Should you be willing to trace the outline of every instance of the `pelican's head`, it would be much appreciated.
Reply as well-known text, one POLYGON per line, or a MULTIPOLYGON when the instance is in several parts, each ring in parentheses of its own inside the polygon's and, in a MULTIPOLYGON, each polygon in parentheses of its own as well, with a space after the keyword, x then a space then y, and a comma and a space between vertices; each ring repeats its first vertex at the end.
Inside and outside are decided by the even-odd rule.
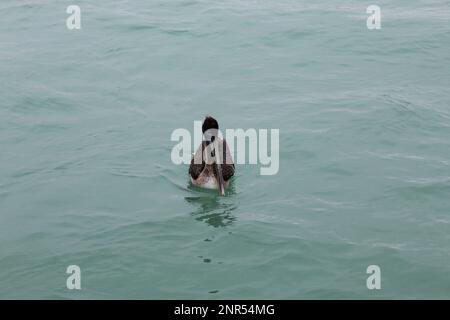
POLYGON ((210 116, 206 116, 203 122, 202 127, 202 131, 206 141, 210 142, 214 142, 214 141, 218 134, 219 126, 217 120, 210 116))

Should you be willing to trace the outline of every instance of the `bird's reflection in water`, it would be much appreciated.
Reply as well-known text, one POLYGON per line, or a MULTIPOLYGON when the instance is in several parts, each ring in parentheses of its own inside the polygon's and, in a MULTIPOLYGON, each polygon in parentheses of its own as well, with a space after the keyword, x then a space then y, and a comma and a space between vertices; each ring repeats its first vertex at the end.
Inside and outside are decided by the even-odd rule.
MULTIPOLYGON (((234 203, 226 203, 226 197, 221 197, 217 194, 217 190, 208 190, 200 189, 206 195, 199 196, 185 197, 186 201, 198 207, 195 211, 191 213, 197 221, 202 221, 215 228, 222 227, 226 227, 231 225, 236 221, 236 217, 232 214, 236 207, 234 203)), ((227 196, 234 194, 234 189, 231 184, 226 193, 227 196)), ((192 190, 199 191, 198 187, 191 185, 188 188, 192 190)))

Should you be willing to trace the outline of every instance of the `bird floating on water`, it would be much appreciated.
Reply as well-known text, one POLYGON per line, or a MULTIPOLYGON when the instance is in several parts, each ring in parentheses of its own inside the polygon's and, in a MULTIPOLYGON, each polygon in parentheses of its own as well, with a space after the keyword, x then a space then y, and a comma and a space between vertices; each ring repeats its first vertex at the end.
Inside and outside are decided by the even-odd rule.
POLYGON ((218 189, 220 195, 225 195, 225 189, 229 184, 231 178, 234 174, 235 170, 235 166, 233 162, 229 148, 225 140, 218 137, 219 126, 217 120, 207 115, 202 125, 203 139, 201 144, 194 155, 193 155, 189 169, 189 173, 192 183, 197 186, 210 189, 218 189))

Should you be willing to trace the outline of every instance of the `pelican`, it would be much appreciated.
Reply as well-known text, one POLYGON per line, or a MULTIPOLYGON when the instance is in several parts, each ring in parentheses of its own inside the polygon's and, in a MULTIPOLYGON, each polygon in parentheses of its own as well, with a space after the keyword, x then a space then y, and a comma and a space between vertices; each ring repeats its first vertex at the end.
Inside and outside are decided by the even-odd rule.
POLYGON ((197 186, 210 189, 217 189, 221 196, 225 195, 225 189, 229 184, 231 178, 234 174, 235 168, 228 145, 227 145, 226 141, 218 137, 219 126, 217 120, 207 115, 202 125, 203 139, 201 144, 194 155, 193 155, 189 169, 189 173, 192 183, 197 186))

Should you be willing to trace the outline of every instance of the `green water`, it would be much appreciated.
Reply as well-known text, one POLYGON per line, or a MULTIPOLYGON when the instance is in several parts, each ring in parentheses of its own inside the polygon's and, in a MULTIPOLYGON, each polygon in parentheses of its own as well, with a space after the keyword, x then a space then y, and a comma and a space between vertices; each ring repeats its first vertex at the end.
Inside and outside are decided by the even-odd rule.
POLYGON ((2 0, 0 4, 0 298, 104 299, 115 298, 161 299, 165 298, 216 299, 236 298, 291 299, 450 298, 450 7, 448 1, 336 1, 153 0, 92 1, 2 0), (193 120, 201 120, 206 113, 218 118, 222 128, 280 128, 280 171, 274 176, 260 176, 258 165, 240 165, 226 198, 190 187, 186 165, 175 166, 170 159, 172 130, 179 128, 193 129, 193 120), (382 30, 366 29, 366 7, 372 3, 381 6, 382 30), (81 6, 81 30, 66 29, 66 7, 72 3, 81 6), (66 267, 73 264, 81 267, 81 290, 66 289, 66 267), (381 267, 381 290, 366 289, 366 269, 370 264, 381 267))

